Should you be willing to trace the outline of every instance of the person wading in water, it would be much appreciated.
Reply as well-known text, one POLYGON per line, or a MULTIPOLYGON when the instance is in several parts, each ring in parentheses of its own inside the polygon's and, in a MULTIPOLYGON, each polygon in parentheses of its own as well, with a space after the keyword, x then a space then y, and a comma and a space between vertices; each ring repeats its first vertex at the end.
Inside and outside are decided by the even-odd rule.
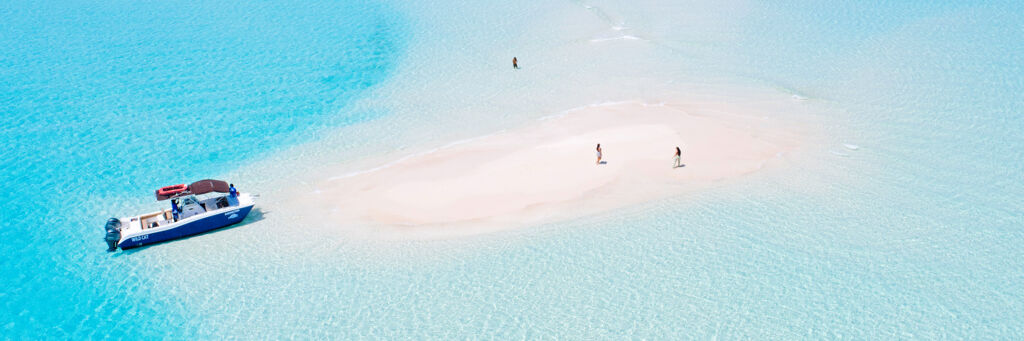
POLYGON ((519 69, 517 62, 517 58, 515 57, 514 56, 512 61, 513 65, 514 70, 515 69, 519 69))

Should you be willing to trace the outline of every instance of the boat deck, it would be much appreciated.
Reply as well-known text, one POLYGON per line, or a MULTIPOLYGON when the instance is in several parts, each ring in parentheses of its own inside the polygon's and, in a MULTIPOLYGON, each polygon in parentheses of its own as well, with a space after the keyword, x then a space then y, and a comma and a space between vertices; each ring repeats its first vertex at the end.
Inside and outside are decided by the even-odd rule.
POLYGON ((174 222, 173 215, 170 209, 146 214, 132 219, 132 223, 138 223, 140 228, 143 230, 166 225, 174 222))

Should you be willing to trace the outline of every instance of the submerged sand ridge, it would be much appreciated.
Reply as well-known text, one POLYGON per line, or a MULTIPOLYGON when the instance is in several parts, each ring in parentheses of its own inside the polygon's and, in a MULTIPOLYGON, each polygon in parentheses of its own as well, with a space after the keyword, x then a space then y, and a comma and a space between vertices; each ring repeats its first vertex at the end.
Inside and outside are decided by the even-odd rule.
POLYGON ((741 107, 732 108, 725 104, 662 104, 622 103, 589 108, 541 120, 531 126, 486 136, 431 152, 405 158, 400 162, 366 171, 321 180, 314 184, 317 191, 297 195, 291 203, 312 211, 303 216, 317 216, 325 226, 343 227, 345 231, 384 237, 439 237, 480 233, 520 225, 575 217, 677 194, 756 171, 801 145, 800 134, 782 129, 782 124, 762 117, 744 116, 741 107), (675 146, 682 147, 682 168, 672 168, 675 146), (604 164, 595 165, 596 143, 602 143, 604 164))

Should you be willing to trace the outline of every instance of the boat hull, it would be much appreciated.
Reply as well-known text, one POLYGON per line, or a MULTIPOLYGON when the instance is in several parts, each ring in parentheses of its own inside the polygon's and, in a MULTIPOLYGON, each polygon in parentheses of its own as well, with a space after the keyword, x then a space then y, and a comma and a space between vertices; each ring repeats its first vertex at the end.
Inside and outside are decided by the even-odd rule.
POLYGON ((223 212, 218 212, 191 220, 181 221, 177 224, 166 229, 124 237, 117 246, 123 249, 128 249, 161 242, 180 238, 202 233, 232 225, 241 222, 250 212, 254 205, 239 206, 232 209, 224 209, 223 212))

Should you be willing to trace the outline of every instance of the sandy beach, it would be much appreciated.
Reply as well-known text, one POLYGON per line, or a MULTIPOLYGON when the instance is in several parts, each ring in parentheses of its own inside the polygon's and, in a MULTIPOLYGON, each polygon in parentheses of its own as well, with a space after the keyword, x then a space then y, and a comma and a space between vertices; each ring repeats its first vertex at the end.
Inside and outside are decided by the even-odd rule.
POLYGON ((751 106, 722 103, 650 103, 624 102, 592 106, 542 119, 528 126, 479 137, 434 150, 407 155, 393 162, 354 172, 339 168, 331 177, 317 181, 312 192, 299 193, 288 199, 290 210, 300 210, 308 217, 316 217, 321 225, 355 234, 386 238, 439 238, 484 233, 513 227, 572 218, 691 191, 770 167, 802 144, 802 136, 763 116, 751 116, 757 109, 751 106), (682 167, 673 167, 675 146, 682 148, 682 167), (603 162, 597 165, 595 146, 602 144, 603 162))

